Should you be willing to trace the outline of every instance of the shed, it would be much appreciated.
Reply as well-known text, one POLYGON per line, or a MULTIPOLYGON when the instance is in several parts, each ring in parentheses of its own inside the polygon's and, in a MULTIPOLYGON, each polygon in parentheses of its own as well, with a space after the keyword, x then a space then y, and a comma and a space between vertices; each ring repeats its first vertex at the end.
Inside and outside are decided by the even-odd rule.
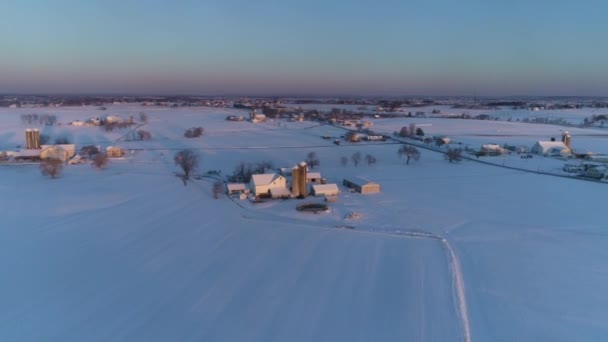
POLYGON ((227 191, 229 195, 235 194, 248 193, 249 191, 245 183, 228 183, 227 186, 227 191))
POLYGON ((377 193, 380 192, 380 184, 373 182, 357 177, 353 178, 345 179, 343 181, 343 185, 354 190, 363 194, 377 193))
POLYGON ((113 158, 122 157, 124 154, 124 150, 119 147, 114 146, 110 146, 106 148, 106 153, 108 157, 113 158))
POLYGON ((320 183, 322 179, 321 174, 318 172, 307 172, 306 177, 306 182, 309 183, 320 183))
POLYGON ((338 187, 337 184, 333 183, 331 184, 318 184, 312 185, 312 195, 315 196, 337 196, 340 192, 338 187))

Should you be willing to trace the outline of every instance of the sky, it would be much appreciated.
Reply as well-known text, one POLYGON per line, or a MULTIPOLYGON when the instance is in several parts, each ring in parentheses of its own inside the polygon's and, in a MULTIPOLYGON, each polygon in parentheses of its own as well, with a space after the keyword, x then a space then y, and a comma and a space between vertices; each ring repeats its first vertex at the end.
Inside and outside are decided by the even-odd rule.
POLYGON ((360 0, 198 0, 119 0, 3 0, 0 5, 0 93, 60 93, 236 95, 436 95, 520 96, 556 95, 608 96, 608 46, 606 42, 608 2, 596 1, 494 0, 476 1, 428 0, 424 1, 360 0))

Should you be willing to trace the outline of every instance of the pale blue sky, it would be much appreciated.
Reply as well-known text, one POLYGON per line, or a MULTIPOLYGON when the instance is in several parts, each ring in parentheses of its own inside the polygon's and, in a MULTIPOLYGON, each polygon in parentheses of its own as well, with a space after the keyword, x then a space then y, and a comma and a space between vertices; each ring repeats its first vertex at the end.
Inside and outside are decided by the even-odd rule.
POLYGON ((606 42, 608 4, 601 1, 367 1, 268 0, 148 1, 5 0, 0 3, 0 92, 158 93, 217 94, 328 94, 453 95, 582 95, 608 95, 608 46, 606 42))

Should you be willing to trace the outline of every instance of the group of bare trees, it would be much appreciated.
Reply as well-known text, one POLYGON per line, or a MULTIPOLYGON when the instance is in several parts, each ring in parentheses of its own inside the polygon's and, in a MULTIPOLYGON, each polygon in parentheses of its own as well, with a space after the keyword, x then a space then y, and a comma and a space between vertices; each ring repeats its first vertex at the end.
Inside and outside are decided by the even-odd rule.
POLYGON ((202 127, 193 127, 185 131, 184 136, 187 138, 196 138, 202 136, 204 132, 204 128, 202 127))
POLYGON ((57 123, 57 119, 56 115, 46 114, 22 114, 20 117, 23 124, 27 124, 30 125, 34 124, 45 125, 53 125, 57 123))
POLYGON ((396 135, 400 137, 410 137, 419 136, 421 137, 425 135, 424 131, 419 127, 418 127, 413 123, 412 123, 408 126, 403 126, 399 132, 395 132, 395 136, 396 135))
POLYGON ((237 165, 234 170, 230 178, 235 181, 244 182, 249 182, 253 174, 262 173, 266 172, 266 170, 275 168, 271 161, 262 161, 255 163, 248 163, 242 162, 237 165))
POLYGON ((127 133, 126 140, 133 141, 141 141, 150 140, 152 139, 152 135, 149 131, 143 130, 139 130, 135 131, 131 131, 128 135, 127 133))
POLYGON ((444 158, 450 162, 450 163, 462 161, 462 149, 458 148, 451 148, 447 150, 448 151, 444 154, 444 158))
POLYGON ((370 154, 365 155, 365 157, 360 153, 362 152, 354 152, 350 157, 342 156, 340 159, 340 163, 342 166, 346 166, 351 162, 356 168, 363 159, 364 158, 367 163, 369 167, 370 166, 376 163, 377 163, 377 158, 374 156, 370 154))

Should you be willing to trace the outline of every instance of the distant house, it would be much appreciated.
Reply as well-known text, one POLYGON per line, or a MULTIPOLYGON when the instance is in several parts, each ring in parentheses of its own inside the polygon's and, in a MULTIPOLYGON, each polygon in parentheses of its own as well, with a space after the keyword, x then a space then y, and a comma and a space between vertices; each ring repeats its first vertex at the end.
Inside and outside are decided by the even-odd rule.
POLYGON ((66 161, 71 158, 75 156, 76 152, 76 148, 74 144, 58 144, 56 145, 41 145, 40 158, 44 160, 45 159, 58 159, 64 161, 66 161))
POLYGON ((227 186, 227 191, 229 195, 248 193, 249 191, 245 183, 228 183, 227 186))
POLYGON ((278 174, 274 173, 269 173, 265 174, 258 174, 252 175, 250 182, 250 187, 256 196, 261 196, 270 195, 270 190, 280 188, 286 188, 286 178, 278 174))
POLYGON ((111 123, 109 124, 116 123, 123 123, 125 120, 121 117, 117 115, 110 115, 106 117, 104 121, 106 122, 104 123, 111 123))
POLYGON ((571 155, 571 150, 563 142, 559 141, 538 141, 531 147, 531 152, 536 154, 554 156, 567 156, 571 155))
POLYGON ((508 151, 499 145, 495 144, 483 144, 480 151, 492 154, 502 154, 508 152, 508 151))
POLYGON ((97 126, 101 125, 101 119, 98 117, 95 117, 88 119, 86 122, 87 125, 92 126, 97 126))
POLYGON ((106 155, 110 158, 118 158, 123 156, 124 155, 124 151, 122 148, 115 146, 110 146, 106 148, 106 155))
POLYGON ((80 126, 85 126, 85 122, 84 122, 80 120, 75 120, 71 122, 70 121, 70 125, 75 126, 82 127, 80 126))
POLYGON ((377 193, 380 192, 380 184, 373 182, 357 177, 353 178, 345 179, 343 181, 343 185, 354 190, 363 194, 377 193))
POLYGON ((337 196, 340 192, 340 191, 337 185, 332 183, 333 184, 316 184, 312 185, 312 192, 311 192, 313 196, 327 196, 325 197, 337 196))

